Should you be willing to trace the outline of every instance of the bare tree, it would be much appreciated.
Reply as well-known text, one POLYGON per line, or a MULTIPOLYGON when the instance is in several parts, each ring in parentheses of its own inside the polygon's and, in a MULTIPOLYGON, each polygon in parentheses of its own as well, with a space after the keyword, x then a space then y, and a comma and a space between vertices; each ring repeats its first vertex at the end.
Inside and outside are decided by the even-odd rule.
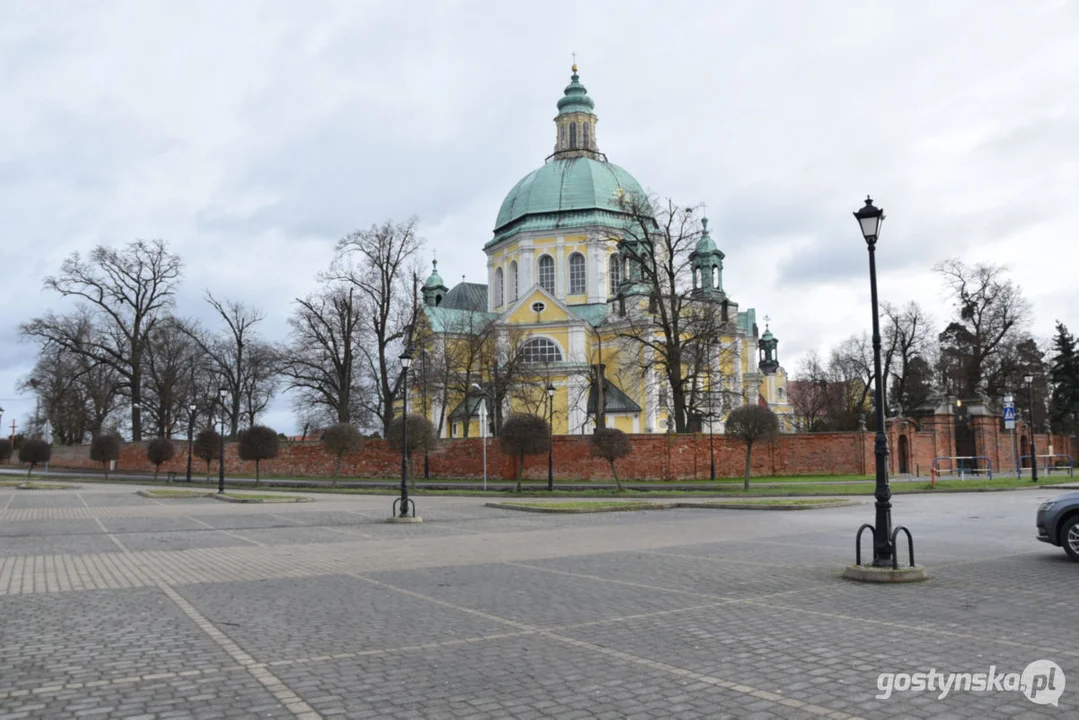
POLYGON ((176 433, 178 426, 182 428, 189 415, 189 405, 205 397, 199 390, 199 376, 205 373, 204 359, 197 344, 174 317, 162 319, 149 334, 144 357, 146 369, 144 375, 143 404, 144 424, 152 428, 158 437, 170 437, 176 433))
POLYGON ((360 406, 357 366, 363 310, 353 288, 346 289, 337 285, 326 288, 319 293, 297 300, 297 308, 289 319, 290 339, 288 346, 282 351, 280 368, 289 389, 297 392, 296 405, 305 409, 322 408, 332 423, 363 422, 360 406))
POLYGON ((730 413, 726 422, 726 433, 745 443, 746 449, 744 483, 744 490, 749 490, 750 483, 752 450, 754 444, 770 440, 774 438, 778 431, 778 418, 770 408, 755 404, 749 404, 737 408, 730 413))
POLYGON ((623 490, 615 465, 616 460, 620 459, 630 454, 632 450, 632 445, 628 436, 620 430, 613 428, 597 427, 590 440, 591 454, 595 457, 600 457, 608 461, 619 492, 623 490))
POLYGON ((69 318, 49 312, 22 325, 20 329, 24 336, 49 342, 113 368, 122 379, 124 389, 131 402, 131 423, 133 440, 141 440, 142 428, 140 409, 146 348, 151 332, 172 305, 176 286, 182 272, 180 257, 169 252, 167 244, 161 240, 144 241, 138 240, 120 249, 97 246, 85 260, 76 252, 63 262, 59 275, 46 277, 44 287, 74 299, 86 310, 96 331, 88 336, 73 332, 69 318))
POLYGON ((995 396, 1001 392, 1006 384, 1008 367, 1001 360, 1006 349, 1018 343, 1022 332, 1029 323, 1029 305, 1018 286, 1005 276, 1005 267, 987 264, 968 265, 959 260, 951 259, 938 264, 935 268, 944 279, 955 314, 952 321, 940 335, 942 374, 948 390, 966 397, 975 397, 980 391, 995 396))
POLYGON ((393 419, 393 405, 400 391, 399 349, 408 341, 411 330, 416 324, 417 307, 409 283, 416 276, 415 257, 424 241, 417 235, 417 220, 413 218, 403 223, 386 222, 348 235, 338 243, 336 257, 327 277, 345 282, 354 289, 363 311, 360 316, 365 341, 357 347, 361 371, 366 377, 369 391, 358 399, 374 417, 379 418, 384 433, 393 419))
POLYGON ((632 341, 640 347, 639 360, 643 371, 653 370, 663 378, 671 393, 670 406, 677 432, 687 432, 693 402, 692 389, 700 383, 699 373, 712 362, 711 357, 730 318, 726 316, 728 304, 693 297, 690 255, 701 236, 702 229, 693 207, 682 207, 669 200, 662 203, 646 198, 625 196, 622 205, 628 219, 624 235, 618 244, 621 255, 626 261, 625 280, 638 286, 636 293, 619 299, 619 318, 613 325, 618 337, 632 341))
POLYGON ((900 308, 884 302, 881 308, 885 317, 883 364, 883 374, 886 379, 889 400, 894 413, 910 412, 916 408, 903 406, 912 382, 912 376, 918 373, 917 361, 927 356, 932 338, 932 323, 919 304, 913 301, 900 308))
POLYGON ((525 456, 542 454, 548 452, 550 441, 550 430, 546 421, 537 415, 529 414, 512 414, 506 421, 499 434, 499 441, 502 452, 517 458, 516 489, 518 493, 522 490, 521 480, 525 456))
POLYGON ((242 422, 252 426, 269 403, 276 389, 277 375, 276 354, 272 347, 261 339, 257 333, 257 326, 266 318, 262 310, 233 300, 220 300, 207 291, 204 299, 214 310, 223 325, 221 332, 211 333, 189 322, 186 332, 193 338, 208 361, 208 370, 216 380, 218 387, 227 390, 226 410, 230 436, 236 437, 242 422))
POLYGON ((266 426, 255 425, 238 433, 238 451, 240 459, 255 462, 256 476, 255 487, 260 486, 260 462, 265 459, 271 459, 278 456, 279 450, 279 438, 277 432, 266 426))
POLYGON ((338 423, 327 429, 321 436, 321 442, 324 448, 335 456, 334 478, 332 484, 334 488, 336 486, 343 455, 347 453, 355 453, 363 449, 364 439, 359 430, 350 424, 344 423, 338 423))

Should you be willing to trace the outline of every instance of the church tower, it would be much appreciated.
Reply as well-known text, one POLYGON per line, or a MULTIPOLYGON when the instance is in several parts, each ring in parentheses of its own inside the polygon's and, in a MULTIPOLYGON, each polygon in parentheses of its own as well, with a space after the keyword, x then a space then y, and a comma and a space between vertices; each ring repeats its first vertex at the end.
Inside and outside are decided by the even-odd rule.
POLYGON ((766 375, 774 375, 779 367, 777 353, 778 339, 771 333, 766 323, 766 330, 758 342, 759 352, 759 368, 766 375))
POLYGON ((443 299, 449 291, 437 271, 437 260, 432 261, 433 268, 431 274, 423 286, 422 293, 424 302, 426 306, 436 307, 440 305, 443 299))
POLYGON ((693 289, 692 294, 694 298, 721 300, 725 298, 722 283, 723 262, 725 255, 719 250, 710 236, 708 228, 708 220, 705 216, 702 220, 702 233, 693 252, 689 256, 692 272, 693 289))

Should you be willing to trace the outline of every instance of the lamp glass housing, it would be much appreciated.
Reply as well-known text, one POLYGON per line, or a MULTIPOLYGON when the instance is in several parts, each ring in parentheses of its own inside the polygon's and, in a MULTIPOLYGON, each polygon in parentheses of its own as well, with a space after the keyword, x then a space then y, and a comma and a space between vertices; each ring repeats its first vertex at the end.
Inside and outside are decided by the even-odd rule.
POLYGON ((1024 380, 1025 384, 1029 385, 1032 384, 1033 380, 1034 379, 1032 374, 1027 374, 1025 375, 1024 376, 1024 380))

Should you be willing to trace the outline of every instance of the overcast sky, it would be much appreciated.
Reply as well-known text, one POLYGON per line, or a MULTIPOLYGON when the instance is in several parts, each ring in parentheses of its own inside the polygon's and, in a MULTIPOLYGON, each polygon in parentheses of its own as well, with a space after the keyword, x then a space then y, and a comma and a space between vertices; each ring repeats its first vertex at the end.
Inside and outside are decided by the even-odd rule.
MULTIPOLYGON (((186 262, 178 313, 205 318, 204 289, 266 309, 265 337, 282 339, 292 299, 309 291, 341 235, 386 219, 416 215, 445 280, 485 282, 485 244, 504 194, 553 150, 555 104, 568 80, 572 51, 597 110, 599 148, 650 190, 683 204, 706 203, 714 238, 726 254, 724 282, 733 300, 772 318, 782 364, 793 374, 801 357, 869 328, 867 254, 851 214, 870 192, 887 214, 878 252, 881 297, 898 303, 917 298, 943 322, 946 310, 933 264, 947 257, 1006 264, 1034 306, 1034 334, 1048 338, 1056 318, 1079 331, 1079 297, 1074 276, 1079 184, 1079 5, 1061 0, 788 1, 550 2, 165 1, 97 2, 0 1, 0 405, 21 424, 33 407, 15 388, 32 367, 34 347, 19 342, 17 323, 62 303, 41 284, 72 251, 154 237, 166 239, 186 262)), ((282 431, 295 429, 288 401, 278 401, 265 420, 282 431)))

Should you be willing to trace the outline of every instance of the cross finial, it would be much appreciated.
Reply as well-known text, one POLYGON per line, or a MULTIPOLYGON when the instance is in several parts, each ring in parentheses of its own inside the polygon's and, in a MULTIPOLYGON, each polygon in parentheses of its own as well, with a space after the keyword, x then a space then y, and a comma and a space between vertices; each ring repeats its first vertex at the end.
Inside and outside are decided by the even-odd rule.
POLYGON ((573 59, 572 68, 571 68, 574 73, 576 73, 578 68, 577 69, 576 58, 576 53, 574 50, 571 54, 573 59))
POLYGON ((767 314, 764 318, 764 319, 766 323, 766 329, 767 331, 770 322, 770 318, 767 314))

